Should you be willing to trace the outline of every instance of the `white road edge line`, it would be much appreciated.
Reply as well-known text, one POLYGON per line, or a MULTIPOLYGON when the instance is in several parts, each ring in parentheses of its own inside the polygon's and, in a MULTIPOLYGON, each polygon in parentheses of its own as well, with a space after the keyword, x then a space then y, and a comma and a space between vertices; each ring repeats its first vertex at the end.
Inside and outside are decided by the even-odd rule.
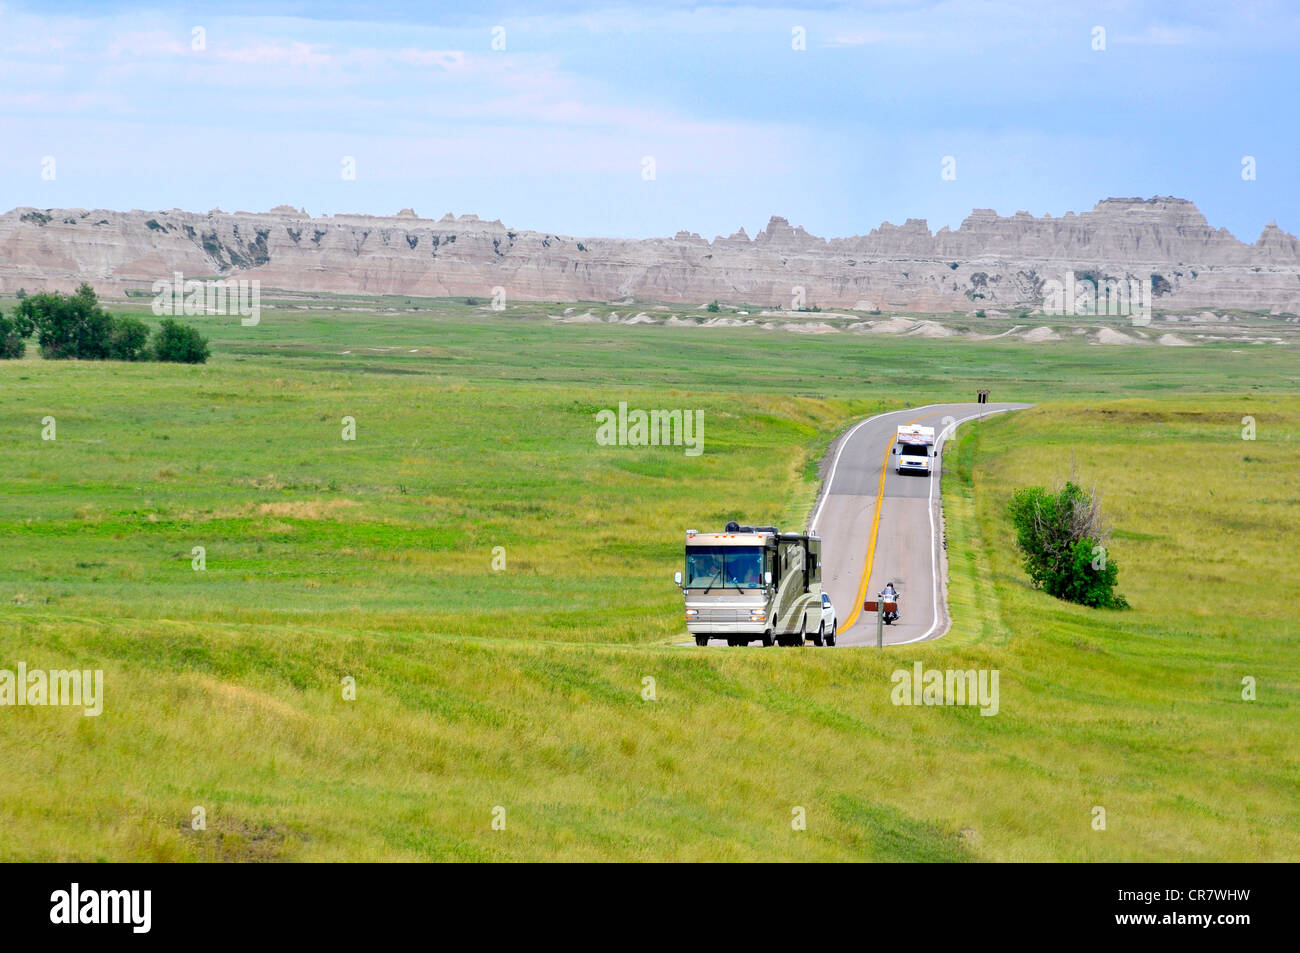
POLYGON ((824 485, 825 489, 821 496, 809 525, 808 534, 815 535, 817 521, 827 498, 830 494, 840 458, 845 447, 850 441, 854 433, 864 425, 873 421, 890 415, 925 409, 932 407, 946 406, 942 404, 930 404, 912 408, 903 408, 878 414, 860 421, 846 433, 837 449, 830 474, 824 485))
MULTIPOLYGON (((934 497, 935 475, 932 467, 927 507, 929 515, 931 536, 933 601, 932 608, 932 625, 921 637, 891 644, 896 645, 905 645, 927 640, 938 625, 939 592, 938 579, 938 543, 934 518, 934 497)), ((936 442, 936 459, 942 445, 961 423, 1007 412, 1011 408, 1005 408, 984 413, 976 414, 956 421, 943 431, 936 442)))

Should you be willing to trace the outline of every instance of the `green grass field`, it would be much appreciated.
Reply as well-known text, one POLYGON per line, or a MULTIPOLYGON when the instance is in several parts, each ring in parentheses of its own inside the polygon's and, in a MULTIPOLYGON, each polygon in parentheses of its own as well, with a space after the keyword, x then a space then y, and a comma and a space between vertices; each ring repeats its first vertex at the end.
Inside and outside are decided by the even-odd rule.
POLYGON ((542 305, 495 314, 443 301, 392 314, 363 301, 358 311, 269 309, 256 329, 204 318, 215 356, 203 367, 22 361, 0 363, 0 668, 103 668, 107 694, 98 719, 64 708, 0 708, 0 860, 374 859, 1293 860, 1300 858, 1295 617, 1300 561, 1289 542, 1300 504, 1300 369, 1289 347, 1176 348, 808 336, 758 330, 551 324, 542 305), (800 527, 816 497, 818 463, 832 437, 857 417, 912 403, 969 398, 978 386, 1037 407, 968 428, 948 455, 945 483, 954 632, 937 644, 888 652, 680 648, 680 595, 671 584, 684 529, 737 517, 800 527), (1025 586, 1002 509, 1013 487, 1066 477, 1072 461, 1085 484, 1098 483, 1117 531, 1111 547, 1132 612, 1097 612, 1063 605, 1025 586), (935 668, 995 668, 1001 673, 1001 712, 892 706, 889 673, 919 660, 935 668), (597 445, 594 413, 617 405, 705 411, 705 452, 597 445), (1256 418, 1257 440, 1241 440, 1242 416, 1256 418), (192 808, 206 809, 207 831, 191 830, 192 808), (1107 830, 1092 830, 1093 807, 1107 809, 1107 830), (792 808, 805 808, 807 830, 791 830, 792 808), (1257 700, 1241 700, 1245 676, 1257 679, 1257 700), (41 440, 43 417, 56 418, 56 440, 41 440), (356 419, 356 440, 342 440, 343 417, 356 419), (206 571, 192 569, 194 546, 206 550, 206 571), (496 806, 505 808, 506 830, 491 829, 496 806))

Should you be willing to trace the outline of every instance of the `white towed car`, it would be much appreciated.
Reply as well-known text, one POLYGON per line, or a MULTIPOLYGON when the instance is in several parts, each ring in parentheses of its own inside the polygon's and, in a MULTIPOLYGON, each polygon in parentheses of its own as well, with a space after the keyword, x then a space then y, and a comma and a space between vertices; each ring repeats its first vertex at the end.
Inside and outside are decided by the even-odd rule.
POLYGON ((836 631, 838 624, 837 616, 829 595, 824 592, 821 595, 821 620, 822 624, 821 628, 824 633, 823 639, 826 646, 836 646, 836 631))

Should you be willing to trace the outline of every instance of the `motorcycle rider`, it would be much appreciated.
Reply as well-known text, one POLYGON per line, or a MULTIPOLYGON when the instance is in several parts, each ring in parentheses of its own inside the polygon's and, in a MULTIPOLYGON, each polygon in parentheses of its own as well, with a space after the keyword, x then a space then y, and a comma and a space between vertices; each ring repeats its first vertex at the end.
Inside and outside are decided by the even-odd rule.
MULTIPOLYGON (((881 594, 884 601, 897 603, 898 595, 893 583, 889 581, 881 594)), ((884 613, 884 623, 891 624, 898 619, 898 610, 886 610, 884 613)))

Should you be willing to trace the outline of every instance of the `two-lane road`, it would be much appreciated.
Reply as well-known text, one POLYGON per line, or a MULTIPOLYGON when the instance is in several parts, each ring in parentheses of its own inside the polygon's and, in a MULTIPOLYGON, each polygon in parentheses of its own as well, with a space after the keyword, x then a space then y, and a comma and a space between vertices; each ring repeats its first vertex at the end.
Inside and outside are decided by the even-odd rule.
POLYGON ((876 616, 861 611, 864 599, 872 599, 891 580, 900 594, 900 620, 884 629, 886 644, 903 644, 940 637, 948 628, 941 563, 939 480, 942 456, 942 439, 930 475, 897 474, 890 453, 900 424, 932 426, 940 437, 947 427, 995 413, 1024 408, 1026 404, 992 403, 936 404, 880 415, 858 423, 840 440, 809 530, 823 539, 823 584, 839 614, 838 645, 875 645, 876 616))

